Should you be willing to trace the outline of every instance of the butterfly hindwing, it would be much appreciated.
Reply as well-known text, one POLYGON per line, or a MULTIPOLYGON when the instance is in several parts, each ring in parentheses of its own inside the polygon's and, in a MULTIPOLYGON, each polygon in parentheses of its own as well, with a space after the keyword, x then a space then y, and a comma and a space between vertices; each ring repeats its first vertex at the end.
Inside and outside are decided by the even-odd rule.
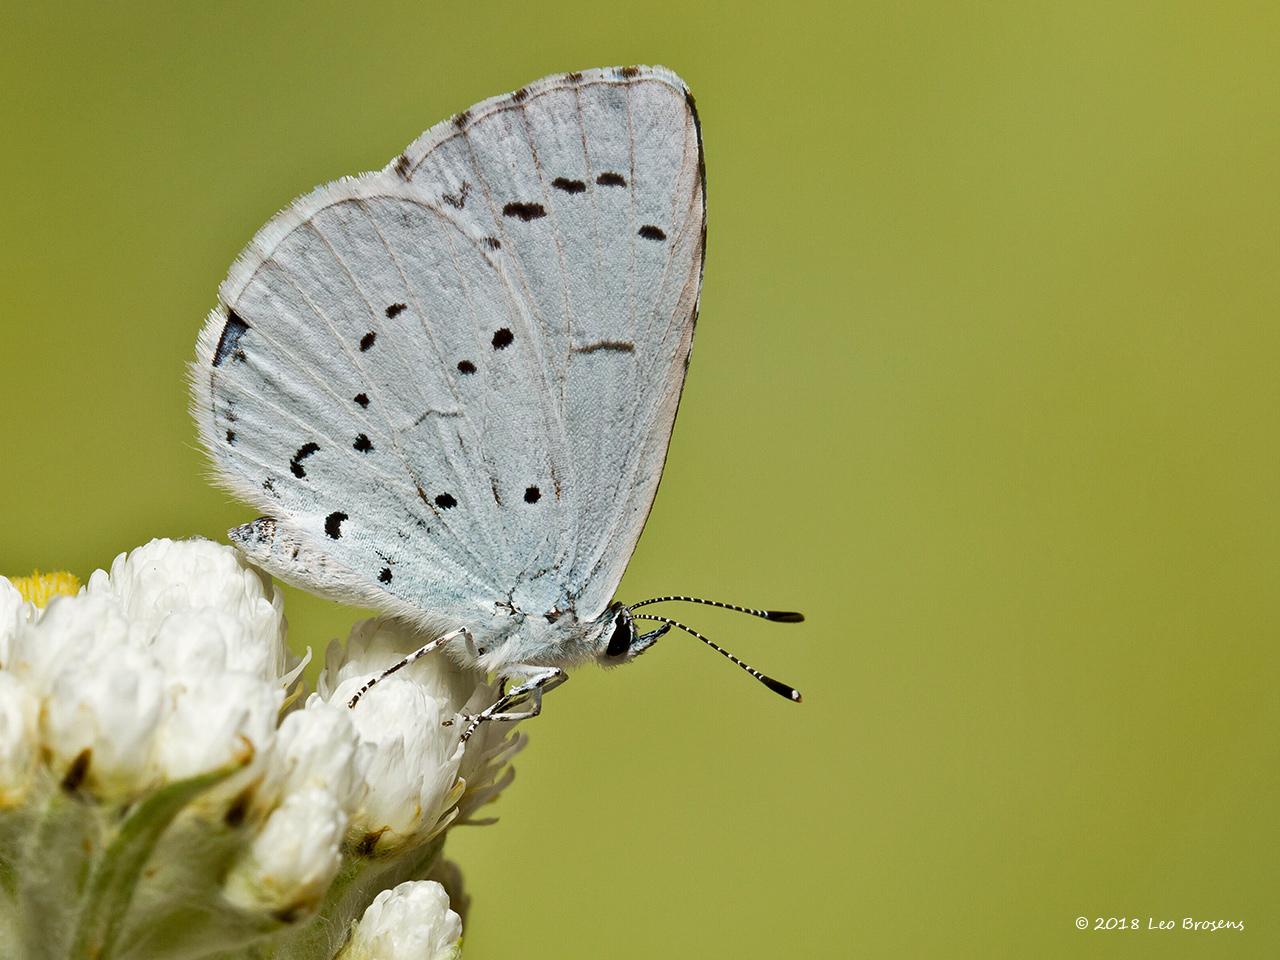
POLYGON ((500 486, 548 476, 561 436, 539 372, 533 326, 491 255, 448 215, 409 189, 373 179, 319 192, 287 211, 291 229, 266 233, 224 288, 225 308, 215 312, 202 352, 208 355, 206 436, 221 474, 301 541, 326 552, 363 582, 365 602, 378 602, 387 593, 421 610, 425 593, 439 616, 474 616, 474 600, 504 593, 501 584, 518 573, 510 558, 540 549, 541 528, 532 517, 503 510, 500 486))

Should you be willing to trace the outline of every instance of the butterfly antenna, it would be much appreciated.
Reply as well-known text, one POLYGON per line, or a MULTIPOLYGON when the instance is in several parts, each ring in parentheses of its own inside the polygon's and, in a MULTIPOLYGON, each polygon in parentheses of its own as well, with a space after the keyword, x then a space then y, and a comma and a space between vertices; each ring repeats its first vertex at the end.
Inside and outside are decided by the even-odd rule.
POLYGON ((684 624, 669 618, 653 615, 635 615, 634 619, 656 621, 678 628, 695 637, 743 669, 767 687, 782 696, 794 702, 801 702, 802 698, 799 691, 758 671, 745 662, 697 631, 684 624))
POLYGON ((675 601, 695 603, 743 613, 769 621, 795 623, 804 621, 804 615, 798 612, 756 609, 729 603, 682 595, 672 595, 647 599, 630 605, 627 609, 632 610, 652 604, 675 601))

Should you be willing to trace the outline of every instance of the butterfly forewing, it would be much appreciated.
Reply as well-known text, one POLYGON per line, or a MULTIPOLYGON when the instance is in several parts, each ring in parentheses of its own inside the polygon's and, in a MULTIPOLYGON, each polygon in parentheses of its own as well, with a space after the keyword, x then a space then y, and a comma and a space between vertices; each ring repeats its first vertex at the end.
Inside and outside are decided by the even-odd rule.
MULTIPOLYGON (((429 130, 382 172, 332 184, 298 201, 263 228, 233 269, 204 333, 194 375, 201 432, 223 479, 305 545, 335 559, 346 594, 461 623, 505 601, 534 614, 571 604, 581 618, 594 617, 607 604, 635 545, 658 483, 688 358, 699 288, 704 229, 700 142, 690 99, 679 78, 659 68, 628 68, 549 78, 508 96, 487 101, 429 130)), ((322 591, 328 587, 296 569, 273 571, 322 591)))

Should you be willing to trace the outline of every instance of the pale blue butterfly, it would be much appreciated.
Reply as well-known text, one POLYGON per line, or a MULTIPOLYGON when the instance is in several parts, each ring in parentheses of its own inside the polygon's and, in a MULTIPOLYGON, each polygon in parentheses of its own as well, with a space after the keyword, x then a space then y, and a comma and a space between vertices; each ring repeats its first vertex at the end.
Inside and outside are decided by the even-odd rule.
POLYGON ((625 67, 553 76, 475 106, 428 130, 383 170, 320 187, 271 219, 236 261, 200 336, 192 375, 196 421, 222 483, 271 515, 230 531, 231 540, 251 559, 284 581, 412 621, 438 638, 392 669, 442 647, 459 661, 516 681, 502 698, 471 721, 536 715, 543 692, 565 679, 564 667, 593 658, 609 664, 632 660, 674 625, 695 635, 789 699, 801 699, 795 689, 766 677, 678 621, 632 611, 666 599, 703 602, 783 622, 802 617, 683 597, 656 598, 629 606, 611 601, 655 497, 687 368, 698 310, 705 243, 705 179, 700 126, 692 97, 678 76, 661 67, 625 67), (638 636, 635 620, 660 624, 638 636))

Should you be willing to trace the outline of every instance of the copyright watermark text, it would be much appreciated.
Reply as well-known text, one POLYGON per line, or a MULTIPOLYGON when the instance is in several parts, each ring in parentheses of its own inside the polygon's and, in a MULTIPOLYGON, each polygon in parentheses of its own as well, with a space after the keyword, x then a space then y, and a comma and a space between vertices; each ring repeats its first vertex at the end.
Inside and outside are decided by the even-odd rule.
POLYGON ((1078 930, 1107 931, 1131 930, 1165 931, 1179 930, 1199 932, 1242 931, 1246 928, 1244 920, 1206 919, 1191 917, 1173 918, 1149 917, 1094 917, 1078 916, 1074 922, 1078 930))

